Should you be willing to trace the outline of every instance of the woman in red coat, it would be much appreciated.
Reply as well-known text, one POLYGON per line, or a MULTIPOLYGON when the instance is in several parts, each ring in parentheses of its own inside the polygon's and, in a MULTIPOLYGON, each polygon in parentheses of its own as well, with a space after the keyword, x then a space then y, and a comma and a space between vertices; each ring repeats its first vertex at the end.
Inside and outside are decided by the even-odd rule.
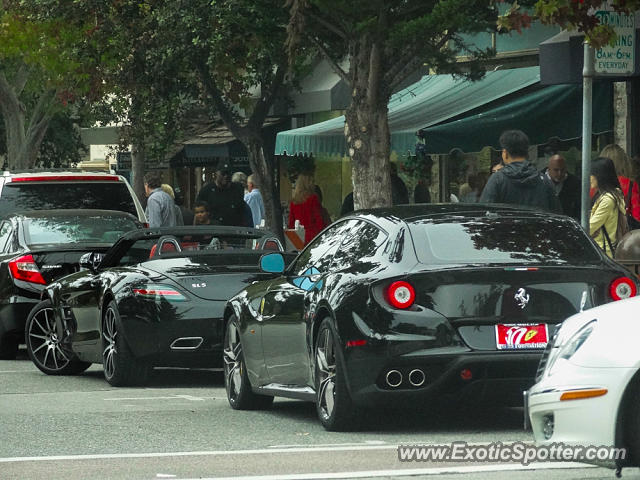
POLYGON ((315 192, 315 184, 311 175, 301 174, 297 178, 289 210, 288 228, 291 229, 295 227, 296 219, 305 229, 305 246, 326 226, 323 217, 322 206, 315 192))
POLYGON ((628 213, 632 215, 635 220, 640 221, 640 189, 637 183, 633 179, 633 168, 631 160, 622 147, 616 144, 611 144, 604 147, 599 156, 609 158, 613 161, 625 201, 630 197, 630 204, 626 205, 628 213), (633 185, 630 195, 628 190, 632 184, 633 185))

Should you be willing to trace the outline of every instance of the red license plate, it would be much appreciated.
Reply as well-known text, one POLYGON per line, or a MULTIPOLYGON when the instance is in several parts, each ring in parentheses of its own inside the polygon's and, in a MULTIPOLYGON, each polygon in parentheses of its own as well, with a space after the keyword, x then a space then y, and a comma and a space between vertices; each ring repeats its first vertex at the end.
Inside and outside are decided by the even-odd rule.
POLYGON ((498 349, 510 350, 525 349, 541 349, 545 348, 548 342, 548 335, 547 324, 500 324, 496 325, 496 344, 498 349))

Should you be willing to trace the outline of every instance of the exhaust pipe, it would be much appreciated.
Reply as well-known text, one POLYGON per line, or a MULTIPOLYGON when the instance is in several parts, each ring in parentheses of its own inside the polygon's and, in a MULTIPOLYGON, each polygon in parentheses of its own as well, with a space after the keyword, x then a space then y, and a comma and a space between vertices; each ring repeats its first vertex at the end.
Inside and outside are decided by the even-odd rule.
POLYGON ((171 350, 194 350, 198 348, 203 342, 203 337, 182 337, 174 340, 170 346, 171 350))
POLYGON ((425 382, 426 377, 423 371, 419 369, 413 369, 409 374, 409 381, 411 385, 415 387, 419 387, 423 385, 425 382))
POLYGON ((400 371, 396 370, 390 370, 386 375, 386 381, 387 385, 393 388, 396 388, 401 385, 403 378, 403 377, 400 371))

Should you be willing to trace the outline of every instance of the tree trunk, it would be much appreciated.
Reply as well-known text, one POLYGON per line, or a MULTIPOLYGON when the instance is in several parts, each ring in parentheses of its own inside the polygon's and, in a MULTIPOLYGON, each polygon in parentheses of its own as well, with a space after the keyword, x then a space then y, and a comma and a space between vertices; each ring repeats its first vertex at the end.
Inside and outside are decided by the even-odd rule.
POLYGON ((389 161, 390 157, 390 134, 388 122, 388 101, 390 97, 389 87, 382 84, 383 72, 382 63, 377 45, 369 39, 365 39, 353 47, 354 54, 351 59, 350 73, 352 81, 352 101, 346 112, 345 136, 347 141, 348 151, 352 161, 352 179, 354 190, 354 205, 356 209, 391 206, 392 202, 389 161))
POLYGON ((284 245, 284 235, 283 228, 282 211, 280 203, 279 192, 276 187, 274 174, 276 170, 273 165, 273 160, 268 160, 264 153, 263 142, 260 131, 256 132, 251 132, 238 138, 247 147, 249 162, 253 174, 257 176, 265 209, 265 220, 266 228, 276 235, 284 245))
POLYGON ((143 206, 146 202, 146 195, 144 185, 145 163, 145 154, 144 147, 137 143, 132 144, 131 165, 131 174, 132 188, 143 206))

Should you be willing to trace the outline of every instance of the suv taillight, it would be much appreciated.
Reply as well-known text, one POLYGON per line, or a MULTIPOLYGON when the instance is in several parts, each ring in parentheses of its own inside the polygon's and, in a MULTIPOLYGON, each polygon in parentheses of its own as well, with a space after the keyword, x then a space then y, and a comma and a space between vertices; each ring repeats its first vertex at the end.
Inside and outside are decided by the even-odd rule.
POLYGON ((619 277, 611 283, 609 292, 612 299, 615 301, 633 297, 636 295, 637 291, 636 285, 634 281, 627 277, 619 277))
POLYGON ((14 279, 32 283, 34 283, 46 285, 46 282, 42 276, 31 254, 13 259, 8 263, 11 275, 14 279))

